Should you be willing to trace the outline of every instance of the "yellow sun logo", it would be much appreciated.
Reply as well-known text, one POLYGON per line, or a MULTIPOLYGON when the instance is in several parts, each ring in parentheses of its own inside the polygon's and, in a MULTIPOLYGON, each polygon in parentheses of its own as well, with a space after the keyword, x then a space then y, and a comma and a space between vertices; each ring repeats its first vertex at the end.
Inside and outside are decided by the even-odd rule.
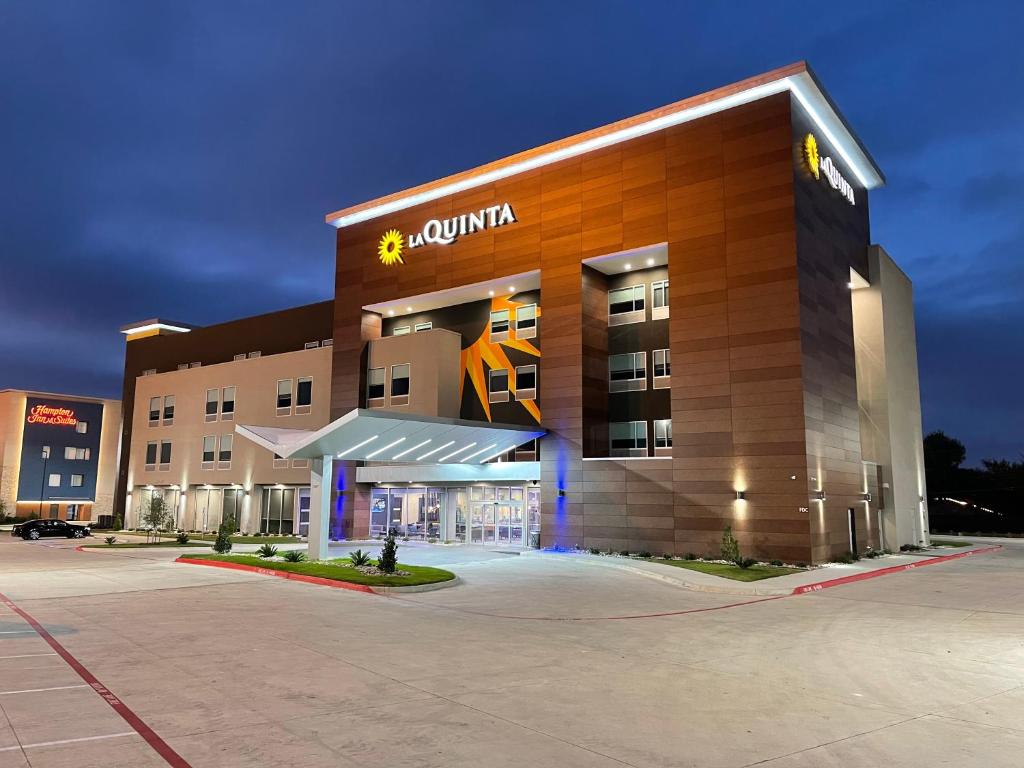
POLYGON ((820 158, 816 140, 813 134, 808 133, 804 139, 803 146, 806 161, 811 172, 817 180, 820 175, 820 158))
POLYGON ((385 265, 392 265, 398 263, 405 263, 402 257, 402 253, 404 246, 404 239, 402 234, 396 229, 392 229, 385 233, 382 237, 379 243, 378 250, 380 261, 385 265))

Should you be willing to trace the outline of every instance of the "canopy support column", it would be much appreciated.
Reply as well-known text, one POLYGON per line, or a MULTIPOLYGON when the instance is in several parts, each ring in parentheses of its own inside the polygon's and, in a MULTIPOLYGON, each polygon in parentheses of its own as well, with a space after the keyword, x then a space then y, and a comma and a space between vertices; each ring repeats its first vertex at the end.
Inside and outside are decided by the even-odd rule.
POLYGON ((310 512, 308 535, 308 556, 310 560, 323 560, 328 557, 329 531, 331 516, 333 455, 325 454, 320 458, 311 461, 310 512))

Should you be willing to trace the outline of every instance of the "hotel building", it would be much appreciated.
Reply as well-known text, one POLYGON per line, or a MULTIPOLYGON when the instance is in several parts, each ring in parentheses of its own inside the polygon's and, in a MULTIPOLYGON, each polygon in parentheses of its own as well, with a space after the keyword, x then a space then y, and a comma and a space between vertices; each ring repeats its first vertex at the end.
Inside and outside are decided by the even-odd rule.
POLYGON ((121 410, 120 401, 79 396, 7 389, 0 391, 0 497, 7 516, 22 518, 34 517, 109 524, 113 522, 113 504, 121 410))
POLYGON ((253 366, 246 350, 269 351, 254 328, 260 318, 200 330, 156 320, 130 328, 126 375, 126 489, 233 487, 250 494, 276 486, 271 462, 308 461, 310 554, 323 557, 330 537, 363 538, 392 528, 412 537, 500 546, 553 546, 702 554, 717 551, 724 527, 731 526, 745 555, 818 563, 843 553, 926 541, 927 527, 911 285, 869 232, 869 193, 884 183, 882 173, 807 66, 799 63, 594 130, 330 214, 326 221, 337 229, 335 302, 296 309, 322 325, 287 322, 289 343, 279 345, 280 367, 206 379, 211 367, 253 366), (238 408, 230 420, 231 469, 205 468, 205 440, 230 434, 226 425, 190 427, 163 470, 160 430, 179 429, 180 399, 170 428, 160 424, 159 397, 192 391, 189 413, 203 420, 203 393, 237 386, 238 408), (243 412, 242 381, 257 389, 260 408, 273 401, 275 383, 300 379, 305 354, 324 356, 330 391, 315 384, 311 413, 243 412), (234 454, 249 445, 254 468, 238 474, 234 454), (136 347, 161 358, 146 378, 136 347))

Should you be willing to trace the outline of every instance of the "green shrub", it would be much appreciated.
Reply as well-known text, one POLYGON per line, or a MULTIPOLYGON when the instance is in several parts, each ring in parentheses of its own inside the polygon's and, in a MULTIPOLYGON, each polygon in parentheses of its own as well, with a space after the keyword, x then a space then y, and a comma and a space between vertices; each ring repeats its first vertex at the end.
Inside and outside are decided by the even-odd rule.
POLYGON ((697 559, 697 555, 695 553, 691 552, 687 552, 683 556, 685 560, 692 561, 697 559))
POLYGON ((111 545, 115 544, 117 540, 115 536, 107 536, 104 540, 107 545, 111 545))
POLYGON ((740 557, 734 562, 738 567, 742 569, 747 569, 756 564, 756 559, 748 557, 740 557))
POLYGON ((232 547, 232 543, 230 537, 235 528, 233 518, 229 516, 222 520, 218 528, 217 536, 213 546, 213 550, 219 554, 225 554, 231 551, 232 547))
POLYGON ((778 567, 783 566, 783 562, 781 560, 777 559, 773 559, 770 561, 770 565, 778 567))
POLYGON ((597 555, 601 554, 599 549, 595 547, 591 547, 590 549, 589 547, 589 553, 593 555, 597 555))
POLYGON ((649 559, 652 557, 652 553, 648 551, 644 550, 645 551, 640 551, 638 554, 639 557, 645 559, 649 559))
POLYGON ((661 555, 662 559, 669 560, 673 560, 674 556, 671 552, 666 552, 661 555))
POLYGON ((845 552, 834 559, 834 562, 842 564, 852 564, 854 561, 853 555, 849 552, 845 552))
POLYGON ((808 567, 807 563, 803 562, 799 562, 795 564, 797 568, 805 569, 808 567))
POLYGON ((370 564, 370 554, 359 549, 357 549, 350 553, 349 558, 350 561, 353 566, 366 566, 370 564))
POLYGON ((284 561, 295 563, 306 561, 306 555, 300 550, 288 550, 283 555, 284 561))
POLYGON ((389 533, 384 539, 383 546, 378 561, 377 567, 384 573, 394 573, 397 567, 397 542, 393 533, 389 533))
POLYGON ((739 543, 732 533, 731 526, 727 525, 723 531, 721 546, 721 559, 738 564, 741 558, 739 543))
POLYGON ((276 546, 268 543, 264 543, 257 549, 256 554, 261 558, 268 559, 274 557, 278 554, 278 550, 276 546))
POLYGON ((177 543, 181 545, 187 544, 189 541, 189 537, 187 533, 181 532, 177 534, 176 539, 177 543))

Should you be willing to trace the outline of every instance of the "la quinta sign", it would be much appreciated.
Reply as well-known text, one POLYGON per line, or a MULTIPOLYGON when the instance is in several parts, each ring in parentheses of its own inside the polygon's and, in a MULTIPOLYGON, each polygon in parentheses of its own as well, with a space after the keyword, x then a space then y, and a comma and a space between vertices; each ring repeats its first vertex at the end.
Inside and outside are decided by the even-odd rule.
POLYGON ((469 213, 465 213, 442 220, 432 219, 425 223, 421 231, 405 236, 394 228, 383 235, 378 246, 378 254, 381 262, 387 265, 404 263, 403 252, 406 248, 413 249, 427 244, 448 245, 456 242, 459 237, 470 234, 515 223, 517 219, 510 204, 507 202, 469 213))
POLYGON ((854 191, 852 187, 838 169, 830 156, 820 157, 818 146, 815 136, 811 133, 807 133, 803 142, 803 152, 805 161, 809 170, 816 180, 824 176, 832 188, 838 191, 851 205, 855 205, 854 191))

